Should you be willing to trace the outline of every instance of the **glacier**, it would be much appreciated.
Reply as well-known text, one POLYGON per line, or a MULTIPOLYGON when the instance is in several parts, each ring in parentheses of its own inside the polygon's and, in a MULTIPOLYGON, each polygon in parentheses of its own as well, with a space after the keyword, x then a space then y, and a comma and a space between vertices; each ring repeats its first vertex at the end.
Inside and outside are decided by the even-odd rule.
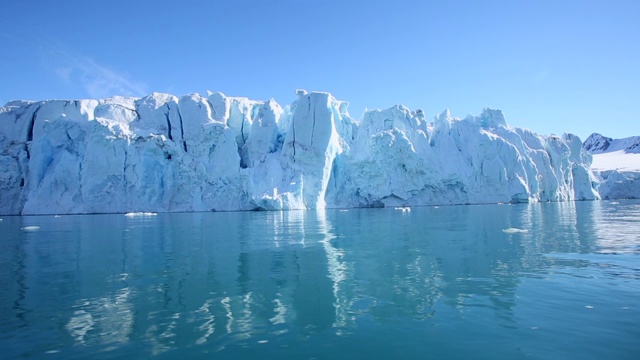
POLYGON ((633 136, 621 139, 613 139, 594 132, 585 141, 583 145, 584 150, 591 154, 593 158, 592 169, 599 182, 598 190, 603 199, 640 198, 640 136, 633 136))
POLYGON ((399 105, 383 110, 367 110, 359 121, 349 115, 347 102, 338 100, 328 93, 297 90, 295 101, 283 108, 273 100, 261 101, 226 96, 222 93, 192 94, 178 97, 170 94, 154 93, 142 98, 118 97, 96 100, 11 101, 0 109, 0 207, 0 214, 67 214, 309 209, 588 200, 599 199, 598 180, 590 170, 591 155, 583 149, 581 140, 575 135, 545 136, 524 129, 509 127, 500 110, 484 109, 480 115, 454 119, 447 110, 428 121, 422 111, 399 105))

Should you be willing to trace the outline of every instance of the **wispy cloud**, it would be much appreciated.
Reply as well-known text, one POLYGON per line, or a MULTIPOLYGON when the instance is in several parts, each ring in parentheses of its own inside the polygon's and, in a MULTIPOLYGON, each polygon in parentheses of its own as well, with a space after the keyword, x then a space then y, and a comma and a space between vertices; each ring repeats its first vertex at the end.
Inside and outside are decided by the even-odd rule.
POLYGON ((45 48, 48 55, 48 65, 65 83, 79 83, 91 98, 104 98, 116 95, 131 96, 142 96, 148 93, 147 86, 143 83, 132 80, 128 74, 119 72, 104 65, 99 63, 92 58, 69 49, 65 46, 60 44, 46 44, 45 48))

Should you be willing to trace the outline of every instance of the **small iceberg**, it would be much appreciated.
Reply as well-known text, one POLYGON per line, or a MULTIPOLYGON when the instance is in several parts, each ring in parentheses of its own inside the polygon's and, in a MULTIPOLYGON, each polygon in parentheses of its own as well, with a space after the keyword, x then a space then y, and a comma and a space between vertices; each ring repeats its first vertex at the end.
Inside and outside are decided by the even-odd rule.
POLYGON ((27 226, 25 227, 20 228, 24 231, 35 231, 41 228, 38 226, 27 226))
POLYGON ((409 207, 396 207, 395 210, 399 210, 403 212, 401 213, 407 213, 411 211, 411 208, 409 207))
POLYGON ((127 217, 141 217, 156 216, 157 214, 158 213, 148 212, 132 212, 124 214, 127 217))
POLYGON ((509 228, 501 230, 503 231, 503 232, 511 234, 516 233, 527 233, 528 231, 527 229, 509 228))

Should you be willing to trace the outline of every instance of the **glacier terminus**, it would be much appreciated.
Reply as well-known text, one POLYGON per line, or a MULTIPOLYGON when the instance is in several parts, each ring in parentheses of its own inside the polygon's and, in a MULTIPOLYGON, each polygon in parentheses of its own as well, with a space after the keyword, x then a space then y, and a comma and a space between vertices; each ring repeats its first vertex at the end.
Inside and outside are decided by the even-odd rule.
POLYGON ((590 169, 592 158, 576 135, 545 136, 523 129, 508 126, 500 110, 485 109, 477 116, 453 118, 447 110, 428 122, 422 110, 411 110, 401 105, 382 110, 368 110, 358 121, 349 115, 347 102, 338 100, 328 93, 297 90, 297 100, 283 108, 273 100, 257 101, 215 93, 175 96, 156 92, 143 98, 119 97, 97 100, 11 101, 0 110, 0 214, 55 214, 269 210, 402 206, 589 200, 599 199, 599 180, 590 169))

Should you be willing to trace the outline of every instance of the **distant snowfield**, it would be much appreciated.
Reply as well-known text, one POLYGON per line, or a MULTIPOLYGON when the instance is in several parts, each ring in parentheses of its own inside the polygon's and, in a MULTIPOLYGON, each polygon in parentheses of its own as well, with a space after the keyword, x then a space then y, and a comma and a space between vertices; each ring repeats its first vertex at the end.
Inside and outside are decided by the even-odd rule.
POLYGON ((593 154, 593 159, 591 169, 595 171, 607 171, 611 170, 624 171, 640 171, 640 154, 630 153, 625 153, 624 150, 615 151, 597 154, 593 154))

